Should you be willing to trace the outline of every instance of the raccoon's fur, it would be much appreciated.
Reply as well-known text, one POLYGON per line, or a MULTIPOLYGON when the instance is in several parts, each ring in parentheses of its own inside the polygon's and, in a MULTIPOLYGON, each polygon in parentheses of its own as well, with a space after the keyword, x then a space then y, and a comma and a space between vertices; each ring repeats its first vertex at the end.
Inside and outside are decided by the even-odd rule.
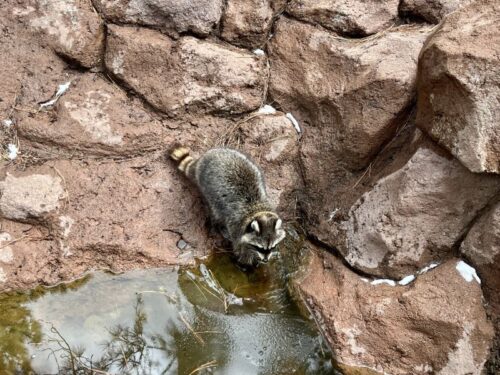
POLYGON ((255 266, 259 263, 268 261, 276 249, 276 245, 285 238, 285 232, 281 227, 283 223, 269 202, 262 173, 258 167, 246 156, 235 150, 227 148, 216 148, 208 151, 195 161, 190 155, 190 149, 183 147, 178 147, 173 150, 169 156, 178 163, 178 169, 197 185, 208 207, 212 222, 232 244, 234 252, 239 263, 243 265, 255 266))

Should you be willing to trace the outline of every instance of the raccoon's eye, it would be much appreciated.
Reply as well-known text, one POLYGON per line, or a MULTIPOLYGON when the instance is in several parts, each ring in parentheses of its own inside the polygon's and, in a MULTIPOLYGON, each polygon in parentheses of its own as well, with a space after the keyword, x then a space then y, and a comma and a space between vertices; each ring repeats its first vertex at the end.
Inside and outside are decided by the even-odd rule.
POLYGON ((272 249, 266 249, 262 247, 254 245, 251 245, 253 250, 265 255, 271 252, 272 249))

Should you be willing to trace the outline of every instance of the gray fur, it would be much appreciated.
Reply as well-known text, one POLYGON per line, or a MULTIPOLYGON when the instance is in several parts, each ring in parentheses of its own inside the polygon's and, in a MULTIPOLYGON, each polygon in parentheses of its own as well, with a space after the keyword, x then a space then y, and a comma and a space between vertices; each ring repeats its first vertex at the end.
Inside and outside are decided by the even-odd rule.
POLYGON ((267 262, 276 246, 284 238, 285 233, 281 226, 281 221, 276 213, 274 208, 269 202, 262 172, 250 159, 238 151, 227 148, 216 148, 208 151, 198 159, 192 161, 186 158, 191 158, 186 148, 178 148, 172 152, 172 157, 179 162, 179 167, 198 187, 208 207, 213 224, 220 229, 224 237, 231 241, 235 255, 241 264, 254 266, 261 262, 267 262), (173 156, 182 155, 180 159, 173 156))

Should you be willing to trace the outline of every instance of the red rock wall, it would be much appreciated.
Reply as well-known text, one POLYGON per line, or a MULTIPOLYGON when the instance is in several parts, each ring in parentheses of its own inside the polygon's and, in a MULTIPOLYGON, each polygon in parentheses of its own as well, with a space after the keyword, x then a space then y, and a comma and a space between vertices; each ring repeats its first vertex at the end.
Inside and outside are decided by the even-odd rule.
POLYGON ((165 158, 165 151, 174 143, 188 144, 196 154, 217 145, 229 145, 249 153, 265 171, 270 196, 287 221, 300 221, 310 239, 323 248, 313 250, 313 260, 295 285, 313 312, 345 372, 409 374, 480 374, 494 335, 487 314, 498 317, 498 217, 500 148, 499 100, 500 10, 497 1, 404 0, 398 1, 302 0, 189 1, 7 0, 0 3, 0 153, 0 290, 20 289, 72 279, 93 268, 126 269, 190 263, 209 252, 218 238, 208 233, 206 214, 197 193, 165 158), (482 284, 473 276, 457 257, 474 266, 482 284), (427 274, 421 269, 440 264, 427 274), (337 255, 324 255, 325 249, 337 255))

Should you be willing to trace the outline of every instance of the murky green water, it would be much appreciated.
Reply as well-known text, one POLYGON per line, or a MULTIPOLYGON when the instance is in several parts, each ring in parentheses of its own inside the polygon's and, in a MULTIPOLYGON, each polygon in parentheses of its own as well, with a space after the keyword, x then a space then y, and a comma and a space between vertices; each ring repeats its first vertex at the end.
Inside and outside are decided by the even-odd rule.
POLYGON ((0 295, 0 374, 91 374, 94 368, 113 374, 226 374, 234 375, 257 374, 334 374, 329 354, 313 324, 302 316, 288 296, 284 282, 274 266, 260 268, 254 273, 241 272, 227 257, 217 256, 216 260, 189 270, 165 269, 134 271, 119 275, 97 272, 77 282, 48 289, 39 288, 27 294, 0 295))

